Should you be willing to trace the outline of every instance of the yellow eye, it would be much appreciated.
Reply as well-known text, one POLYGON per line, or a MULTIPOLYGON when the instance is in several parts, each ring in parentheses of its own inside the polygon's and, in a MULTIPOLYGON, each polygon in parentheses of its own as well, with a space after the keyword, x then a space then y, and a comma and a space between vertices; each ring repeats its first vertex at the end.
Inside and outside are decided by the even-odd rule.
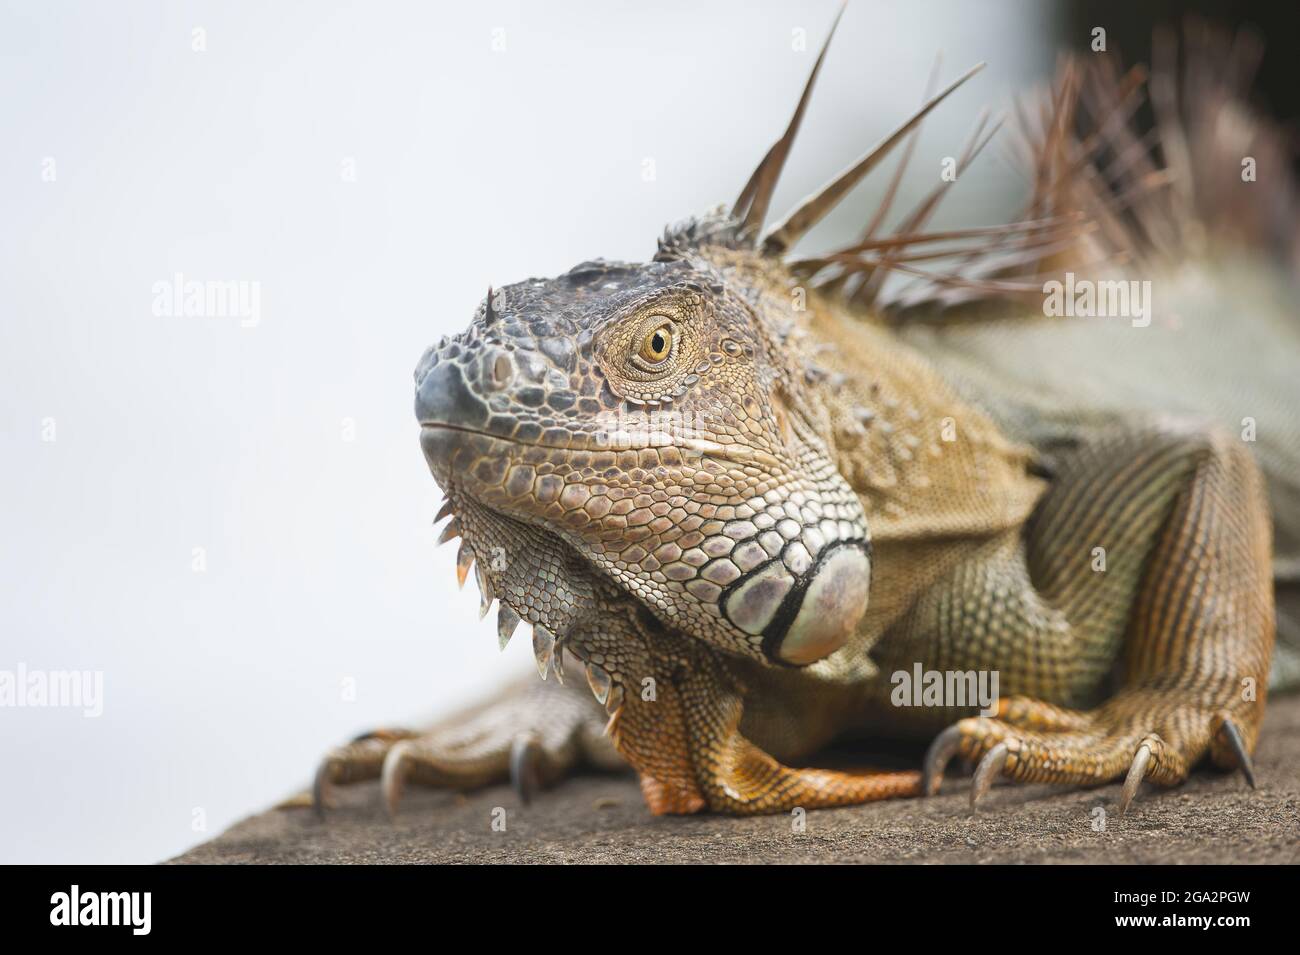
POLYGON ((673 339, 671 327, 666 324, 657 327, 646 336, 642 343, 639 355, 645 361, 652 364, 660 363, 668 357, 671 351, 673 339))

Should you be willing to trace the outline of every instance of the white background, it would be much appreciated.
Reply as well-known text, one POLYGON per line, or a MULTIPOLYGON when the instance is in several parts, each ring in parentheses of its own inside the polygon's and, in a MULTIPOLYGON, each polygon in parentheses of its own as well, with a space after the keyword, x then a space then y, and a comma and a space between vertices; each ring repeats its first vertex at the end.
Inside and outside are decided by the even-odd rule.
MULTIPOLYGON (((487 287, 559 272, 588 257, 646 259, 665 224, 733 197, 788 118, 836 3, 293 4, 225 2, 21 3, 0 7, 0 638, 0 668, 102 670, 105 700, 98 720, 68 709, 0 708, 0 861, 152 862, 170 856, 303 786, 322 751, 357 731, 463 705, 529 664, 526 639, 499 656, 491 621, 478 622, 476 593, 455 590, 453 548, 434 551, 431 521, 441 499, 418 452, 410 373, 425 345, 466 325, 487 287), (152 286, 179 272, 192 279, 260 282, 262 321, 154 316, 152 286), (193 548, 206 549, 206 573, 192 571, 193 548), (808 50, 792 50, 794 29, 807 31, 808 50), (206 53, 192 50, 194 28, 206 31, 206 53), (41 440, 46 418, 55 419, 56 441, 41 440), (493 52, 493 30, 504 30, 505 52, 493 52), (343 418, 355 422, 355 441, 343 441, 343 418), (41 180, 50 157, 58 179, 41 180), (357 181, 340 176, 350 158, 357 181)), ((956 154, 980 105, 1000 106, 1049 70, 1055 30, 1045 3, 857 2, 846 13, 774 207, 778 214, 880 138, 918 104, 936 52, 944 51, 944 83, 981 58, 990 68, 932 115, 919 145, 902 209, 937 182, 942 157, 956 154)), ((1003 222, 1020 192, 996 145, 961 180, 939 223, 1003 222)), ((866 222, 887 170, 831 217, 810 245, 855 233, 866 222)))

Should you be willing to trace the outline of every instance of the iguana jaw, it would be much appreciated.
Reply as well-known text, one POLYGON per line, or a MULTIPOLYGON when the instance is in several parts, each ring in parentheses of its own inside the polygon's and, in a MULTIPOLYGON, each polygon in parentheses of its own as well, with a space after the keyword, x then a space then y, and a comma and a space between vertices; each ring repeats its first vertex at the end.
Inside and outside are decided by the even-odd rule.
POLYGON ((713 620, 683 616, 664 592, 676 582, 698 599, 697 608, 723 614, 753 640, 753 654, 786 665, 807 665, 830 654, 848 639, 868 600, 869 552, 851 523, 839 519, 802 532, 780 497, 757 498, 744 509, 730 508, 731 521, 713 520, 675 504, 669 495, 633 497, 619 481, 607 483, 598 476, 611 468, 678 471, 697 484, 738 467, 752 473, 778 469, 781 463, 765 451, 695 438, 673 444, 591 452, 538 443, 513 441, 473 429, 425 423, 420 439, 435 478, 448 491, 454 483, 460 497, 472 497, 486 509, 555 536, 588 562, 595 573, 629 590, 666 623, 677 621, 694 637, 713 620), (638 543, 660 534, 670 543, 652 549, 638 543), (713 566, 726 566, 727 576, 715 576, 713 566), (750 527, 732 538, 731 527, 750 527), (643 581, 643 571, 658 580, 643 581))

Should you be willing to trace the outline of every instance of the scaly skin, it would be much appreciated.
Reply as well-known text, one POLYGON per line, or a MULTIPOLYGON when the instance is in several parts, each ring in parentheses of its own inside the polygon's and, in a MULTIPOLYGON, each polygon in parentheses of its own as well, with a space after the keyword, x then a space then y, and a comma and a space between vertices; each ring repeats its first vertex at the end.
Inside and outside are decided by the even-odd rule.
MULTIPOLYGON (((730 214, 714 213, 668 232, 648 264, 588 262, 552 280, 531 280, 491 292, 467 332, 429 348, 415 372, 422 447, 452 517, 442 538, 462 538, 458 574, 474 569, 485 607, 498 600, 501 641, 527 620, 542 677, 575 657, 607 718, 609 740, 638 773, 651 811, 759 813, 842 805, 935 791, 947 760, 959 753, 978 761, 973 799, 995 778, 1093 785, 1123 778, 1125 808, 1143 779, 1173 785, 1204 757, 1247 771, 1263 712, 1274 630, 1269 497, 1250 448, 1216 422, 1178 407, 1137 405, 1131 413, 1038 415, 946 356, 953 329, 901 335, 840 281, 814 287, 782 254, 845 190, 833 185, 764 235, 760 225, 803 106, 730 214), (936 737, 922 773, 846 772, 790 767, 840 735, 866 731, 936 737), (924 670, 998 672, 1002 697, 996 718, 972 717, 972 707, 894 707, 890 673, 924 670)), ((532 697, 522 718, 517 695, 448 730, 374 735, 329 754, 318 773, 318 786, 383 775, 391 808, 405 779, 468 788, 507 776, 550 783, 581 761, 609 764, 589 710, 554 692, 532 697)), ((1046 326, 1022 306, 1009 320, 1036 331, 1046 326)))

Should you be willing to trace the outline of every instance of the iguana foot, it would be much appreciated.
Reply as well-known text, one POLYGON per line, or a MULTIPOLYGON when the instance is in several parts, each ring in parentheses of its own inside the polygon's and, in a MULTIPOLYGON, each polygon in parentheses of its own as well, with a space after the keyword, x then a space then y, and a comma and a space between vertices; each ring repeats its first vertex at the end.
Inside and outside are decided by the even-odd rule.
POLYGON ((406 782, 457 790, 469 790, 509 780, 525 804, 538 789, 553 785, 581 764, 610 769, 625 766, 603 733, 607 717, 583 694, 547 683, 531 683, 425 731, 386 729, 369 732, 327 753, 315 773, 312 802, 319 814, 331 804, 332 786, 379 778, 389 815, 396 813, 406 782))
POLYGON ((1124 814, 1144 779, 1166 787, 1180 783, 1207 751, 1215 764, 1224 769, 1240 767, 1252 787, 1256 784, 1251 759, 1262 705, 1238 701, 1235 705, 1206 706, 1190 699, 1186 689, 1134 689, 1123 691, 1093 711, 1072 710, 1018 696, 1001 701, 996 717, 963 719, 936 736, 924 759, 924 793, 937 794, 947 762, 958 753, 976 764, 970 796, 973 811, 998 776, 1017 782, 1075 785, 1100 785, 1124 778, 1119 810, 1124 814))

